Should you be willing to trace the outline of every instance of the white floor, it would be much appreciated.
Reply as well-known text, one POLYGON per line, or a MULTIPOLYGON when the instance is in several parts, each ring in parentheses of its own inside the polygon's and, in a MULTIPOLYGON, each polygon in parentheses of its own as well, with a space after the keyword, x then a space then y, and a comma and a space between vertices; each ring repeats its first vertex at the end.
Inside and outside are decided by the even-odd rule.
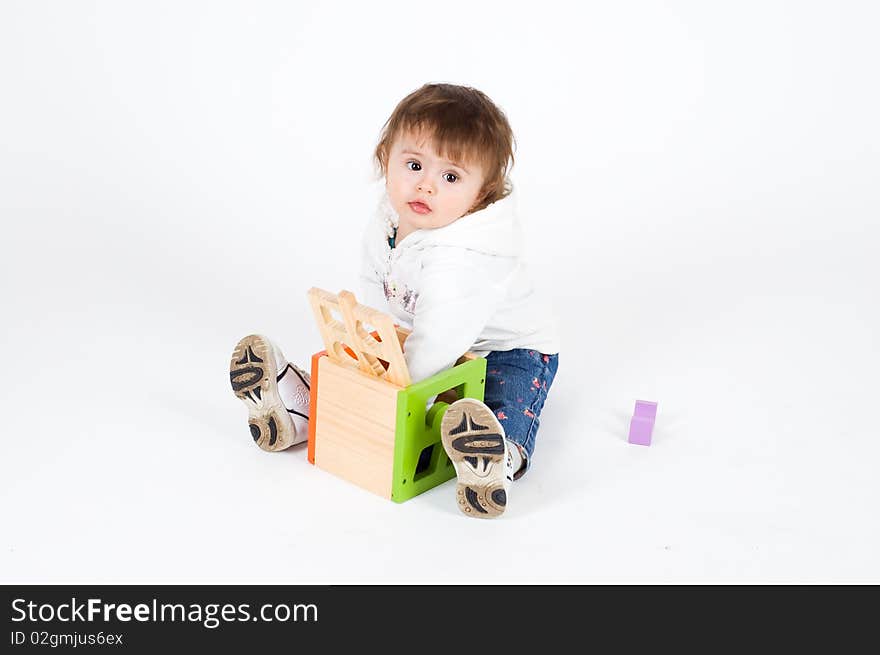
MULTIPOLYGON (((498 521, 476 521, 460 515, 453 502, 452 481, 398 506, 310 466, 303 446, 272 455, 255 448, 246 427, 246 411, 227 386, 228 355, 238 337, 254 330, 274 335, 294 360, 321 348, 299 282, 246 293, 224 265, 242 257, 232 241, 211 266, 195 269, 185 247, 169 245, 155 271, 141 270, 135 262, 77 268, 60 246, 47 254, 62 258, 49 276, 23 274, 6 308, 3 384, 0 582, 109 583, 736 582, 880 582, 877 465, 880 449, 875 421, 878 313, 856 276, 803 282, 795 292, 757 260, 743 262, 750 275, 738 293, 733 280, 674 264, 650 276, 626 278, 612 254, 589 268, 607 266, 608 277, 560 306, 565 344, 559 374, 545 409, 533 470, 512 489, 508 512, 498 521), (650 448, 627 444, 626 433, 635 398, 659 401, 656 431, 650 448), (270 298, 284 290, 290 302, 273 304, 270 298)), ((109 235, 103 252, 118 252, 127 242, 114 243, 109 235)))
POLYGON ((729 10, 641 2, 638 10, 595 3, 539 11, 505 2, 486 9, 482 21, 503 21, 492 33, 445 14, 438 29, 463 29, 456 56, 369 58, 383 31, 419 33, 438 13, 408 4, 386 14, 360 3, 349 21, 334 7, 271 5, 236 8, 208 3, 136 8, 112 3, 7 5, 0 23, 0 304, 0 583, 880 583, 880 434, 877 408, 880 349, 878 182, 880 98, 874 80, 876 10, 868 3, 768 3, 729 10), (532 471, 511 490, 508 512, 496 522, 467 519, 454 506, 452 481, 398 506, 308 465, 304 447, 272 455, 256 448, 228 381, 229 353, 240 336, 257 331, 277 339, 289 358, 303 364, 322 347, 306 301, 307 288, 354 289, 369 158, 380 126, 403 93, 435 79, 483 86, 508 110, 520 144, 514 171, 536 280, 555 304, 563 341, 559 374, 546 405, 532 471), (659 402, 654 443, 648 448, 626 443, 628 423, 636 398, 659 402))

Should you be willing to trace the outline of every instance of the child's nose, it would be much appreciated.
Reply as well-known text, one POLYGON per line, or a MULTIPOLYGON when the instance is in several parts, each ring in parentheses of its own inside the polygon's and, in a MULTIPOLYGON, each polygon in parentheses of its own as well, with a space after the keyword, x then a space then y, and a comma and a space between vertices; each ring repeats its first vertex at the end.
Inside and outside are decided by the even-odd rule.
POLYGON ((428 179, 423 178, 417 185, 417 189, 419 192, 431 195, 435 192, 434 187, 428 179))

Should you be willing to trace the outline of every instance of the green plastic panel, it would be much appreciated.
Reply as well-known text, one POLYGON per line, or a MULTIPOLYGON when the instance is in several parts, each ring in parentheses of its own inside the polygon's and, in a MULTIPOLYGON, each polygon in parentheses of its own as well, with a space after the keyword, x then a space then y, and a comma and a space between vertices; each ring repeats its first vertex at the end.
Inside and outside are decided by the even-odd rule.
POLYGON ((455 471, 442 445, 440 435, 440 425, 448 404, 444 402, 436 402, 428 409, 427 404, 429 399, 451 389, 456 389, 459 398, 474 398, 482 401, 484 397, 486 365, 486 360, 480 357, 459 364, 432 377, 403 389, 398 393, 392 488, 392 501, 403 502, 454 477, 455 471))

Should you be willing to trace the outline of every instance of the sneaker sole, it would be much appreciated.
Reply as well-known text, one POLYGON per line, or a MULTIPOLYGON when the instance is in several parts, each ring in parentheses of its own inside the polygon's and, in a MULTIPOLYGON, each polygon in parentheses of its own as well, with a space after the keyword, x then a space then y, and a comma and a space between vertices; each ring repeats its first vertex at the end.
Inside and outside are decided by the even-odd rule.
POLYGON ((501 515, 506 510, 507 496, 504 486, 505 464, 504 431, 494 414, 483 404, 475 400, 463 399, 456 402, 447 409, 441 423, 441 439, 445 450, 452 461, 457 475, 456 501, 459 509, 468 516, 479 518, 494 518, 501 515))
POLYGON ((230 362, 230 381, 234 393, 247 406, 249 414, 249 426, 252 438, 261 449, 271 452, 283 450, 292 445, 295 438, 295 429, 279 394, 276 381, 277 368, 273 350, 268 340, 260 335, 249 335, 240 340, 233 351, 230 362))

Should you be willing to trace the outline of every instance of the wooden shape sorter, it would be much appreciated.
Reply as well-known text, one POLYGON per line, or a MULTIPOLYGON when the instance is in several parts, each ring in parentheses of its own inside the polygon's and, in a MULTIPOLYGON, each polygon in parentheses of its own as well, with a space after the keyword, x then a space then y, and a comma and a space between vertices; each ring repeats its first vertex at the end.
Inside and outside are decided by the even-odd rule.
POLYGON ((402 349, 409 331, 394 324, 390 315, 358 303, 350 291, 342 291, 338 295, 313 287, 308 294, 316 322, 326 349, 312 356, 308 458, 317 467, 391 500, 402 502, 454 477, 454 469, 441 444, 439 426, 450 400, 467 397, 483 400, 486 360, 466 352, 453 367, 412 385, 402 349))

